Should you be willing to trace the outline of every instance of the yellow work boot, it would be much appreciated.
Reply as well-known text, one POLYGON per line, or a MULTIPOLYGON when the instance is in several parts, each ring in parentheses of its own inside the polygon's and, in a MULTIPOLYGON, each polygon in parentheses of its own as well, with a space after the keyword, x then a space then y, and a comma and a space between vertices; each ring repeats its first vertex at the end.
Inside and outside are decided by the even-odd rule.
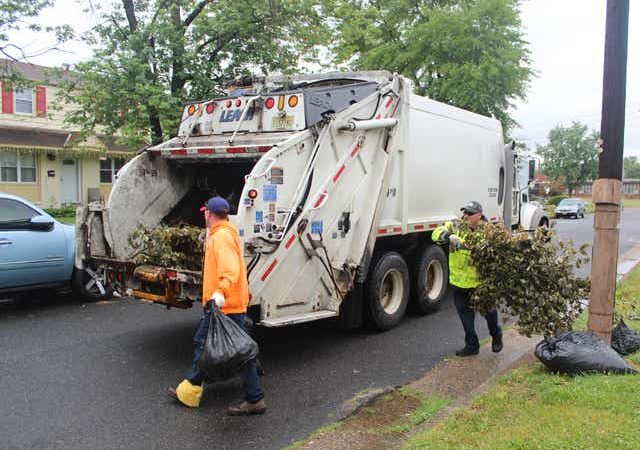
POLYGON ((169 395, 184 405, 190 407, 195 408, 199 406, 203 391, 202 386, 194 385, 185 379, 178 385, 176 389, 169 388, 169 395))

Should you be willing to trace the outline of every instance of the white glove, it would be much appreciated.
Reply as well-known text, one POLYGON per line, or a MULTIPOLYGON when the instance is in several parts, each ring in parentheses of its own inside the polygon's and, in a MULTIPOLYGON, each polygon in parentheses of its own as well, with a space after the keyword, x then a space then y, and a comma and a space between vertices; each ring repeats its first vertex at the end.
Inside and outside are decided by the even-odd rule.
POLYGON ((215 306, 219 308, 223 306, 226 303, 224 295, 218 291, 216 291, 212 296, 210 300, 214 303, 215 306))
POLYGON ((458 247, 460 246, 462 242, 459 236, 455 235, 456 234, 451 234, 449 237, 449 241, 453 246, 458 247))

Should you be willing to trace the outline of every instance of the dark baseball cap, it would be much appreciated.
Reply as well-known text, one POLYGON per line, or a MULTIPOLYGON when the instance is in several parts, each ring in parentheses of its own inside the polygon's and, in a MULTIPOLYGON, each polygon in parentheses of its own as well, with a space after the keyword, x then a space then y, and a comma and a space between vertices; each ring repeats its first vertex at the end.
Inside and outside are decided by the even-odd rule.
POLYGON ((484 212, 480 203, 476 201, 471 201, 467 203, 461 208, 461 211, 470 215, 484 212))
POLYGON ((229 203, 223 198, 219 196, 214 196, 207 201, 204 206, 200 207, 200 211, 203 212, 208 209, 211 212, 215 214, 225 213, 229 214, 230 208, 229 203))

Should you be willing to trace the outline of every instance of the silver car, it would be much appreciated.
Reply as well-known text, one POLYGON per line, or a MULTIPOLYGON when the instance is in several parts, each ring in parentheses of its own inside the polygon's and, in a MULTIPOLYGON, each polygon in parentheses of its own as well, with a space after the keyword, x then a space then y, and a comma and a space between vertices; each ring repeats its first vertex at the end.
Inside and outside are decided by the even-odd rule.
POLYGON ((586 203, 582 200, 578 198, 568 198, 561 201, 556 208, 555 213, 555 217, 558 218, 566 217, 583 218, 585 217, 586 203))

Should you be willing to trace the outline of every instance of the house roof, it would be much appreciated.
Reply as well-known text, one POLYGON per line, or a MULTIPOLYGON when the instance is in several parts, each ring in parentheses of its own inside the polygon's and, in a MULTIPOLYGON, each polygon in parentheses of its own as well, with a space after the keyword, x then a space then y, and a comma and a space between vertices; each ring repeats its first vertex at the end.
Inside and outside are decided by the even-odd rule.
POLYGON ((0 76, 6 76, 12 73, 16 73, 31 81, 39 82, 47 84, 56 85, 64 81, 76 81, 77 79, 72 72, 65 70, 62 74, 54 73, 57 68, 48 67, 24 62, 15 61, 8 59, 4 59, 0 58, 0 76))
MULTIPOLYGON (((75 144, 81 144, 81 135, 79 132, 50 129, 10 127, 0 127, 0 146, 42 147, 59 148, 73 148, 75 144)), ((112 140, 105 137, 98 137, 104 145, 107 151, 120 152, 134 152, 136 151, 128 147, 117 144, 112 140)))

